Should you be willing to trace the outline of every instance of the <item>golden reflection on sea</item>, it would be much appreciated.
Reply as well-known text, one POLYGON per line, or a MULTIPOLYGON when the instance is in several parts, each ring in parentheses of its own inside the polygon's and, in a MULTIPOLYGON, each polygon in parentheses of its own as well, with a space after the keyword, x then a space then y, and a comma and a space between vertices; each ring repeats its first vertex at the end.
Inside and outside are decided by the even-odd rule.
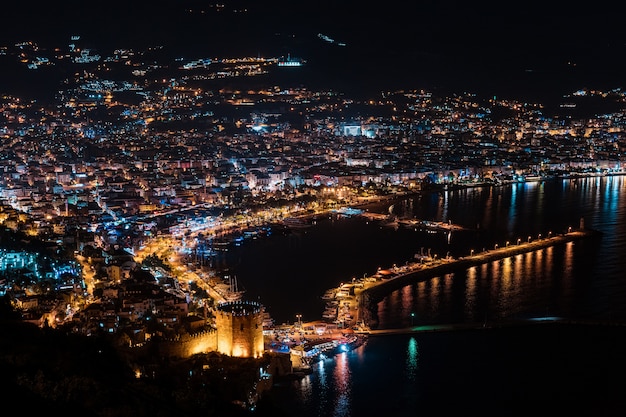
POLYGON ((474 315, 477 293, 477 267, 473 266, 467 270, 466 288, 465 291, 466 297, 464 307, 465 316, 472 320, 476 320, 474 315))
POLYGON ((434 323, 449 323, 493 321, 505 318, 518 318, 554 315, 556 311, 566 311, 572 308, 571 301, 574 295, 572 278, 575 274, 574 266, 577 261, 575 254, 576 242, 572 242, 559 246, 552 246, 467 268, 465 271, 456 271, 409 284, 391 292, 376 304, 380 328, 408 327, 419 326, 434 323), (555 288, 564 297, 555 297, 555 288))
POLYGON ((334 358, 336 365, 334 368, 334 376, 333 374, 336 395, 337 395, 334 401, 334 409, 333 416, 339 417, 344 416, 350 416, 351 404, 350 402, 352 397, 351 392, 352 381, 351 380, 351 372, 348 361, 348 352, 344 352, 336 355, 334 358))

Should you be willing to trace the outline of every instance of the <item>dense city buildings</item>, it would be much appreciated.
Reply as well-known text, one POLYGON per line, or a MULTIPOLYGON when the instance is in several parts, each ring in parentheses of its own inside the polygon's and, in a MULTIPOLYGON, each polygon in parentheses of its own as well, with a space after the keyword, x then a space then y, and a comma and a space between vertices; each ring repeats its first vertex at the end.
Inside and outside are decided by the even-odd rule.
MULTIPOLYGON (((141 367, 137 358, 156 348, 158 358, 188 358, 196 354, 212 352, 245 359, 261 359, 265 351, 263 336, 273 330, 271 318, 264 314, 262 304, 242 300, 233 276, 222 276, 209 266, 212 253, 238 241, 297 226, 297 217, 357 206, 375 199, 433 189, 461 187, 496 187, 503 184, 570 176, 624 174, 626 143, 625 93, 619 89, 604 91, 581 89, 563 97, 558 109, 548 109, 541 104, 462 93, 445 96, 426 90, 385 91, 369 98, 351 97, 342 92, 280 84, 280 72, 305 70, 307 61, 288 56, 272 57, 170 59, 158 46, 144 50, 116 49, 109 53, 85 47, 80 36, 72 36, 66 44, 45 50, 34 39, 0 47, 0 60, 29 79, 48 78, 52 85, 34 94, 3 94, 0 100, 0 220, 3 230, 0 242, 0 292, 20 314, 20 319, 42 328, 58 328, 71 334, 108 336, 135 361, 138 378, 151 374, 148 360, 141 367), (607 112, 582 112, 590 102, 607 112)), ((255 389, 273 373, 289 372, 289 365, 268 361, 253 375, 255 389)), ((248 406, 257 400, 250 393, 248 406)))
MULTIPOLYGON (((235 231, 259 234, 263 227, 295 215, 359 204, 375 196, 406 193, 434 187, 491 186, 509 182, 588 174, 605 175, 621 173, 626 145, 622 91, 576 91, 564 98, 558 111, 548 114, 542 105, 466 94, 439 97, 429 91, 391 91, 360 101, 340 92, 278 86, 241 89, 230 87, 232 81, 301 68, 279 68, 280 58, 208 58, 168 61, 158 47, 141 50, 116 50, 104 56, 81 46, 81 36, 74 36, 64 45, 45 51, 34 40, 1 47, 3 64, 18 66, 20 71, 51 77, 63 73, 49 100, 5 95, 1 98, 2 172, 0 192, 4 228, 42 241, 61 258, 43 268, 33 253, 17 250, 3 254, 2 271, 30 271, 34 283, 51 278, 56 284, 49 289, 69 289, 102 303, 100 325, 114 333, 123 321, 136 322, 149 312, 181 322, 188 315, 189 291, 169 278, 192 264, 197 265, 219 245, 219 235, 235 231), (147 300, 126 300, 115 314, 107 314, 106 301, 129 290, 112 289, 141 270, 150 272, 169 291, 147 300), (573 111, 592 100, 616 111, 575 117, 573 111), (166 250, 154 242, 171 238, 166 250), (173 271, 169 263, 175 260, 181 270, 173 271), (148 265, 153 258, 164 265, 148 265)), ((40 314, 39 323, 73 320, 73 308, 40 314)), ((37 305, 22 287, 15 297, 22 307, 37 305)), ((14 280, 4 280, 2 293, 15 294, 14 280)), ((230 283, 211 282, 211 288, 228 287, 230 283)))

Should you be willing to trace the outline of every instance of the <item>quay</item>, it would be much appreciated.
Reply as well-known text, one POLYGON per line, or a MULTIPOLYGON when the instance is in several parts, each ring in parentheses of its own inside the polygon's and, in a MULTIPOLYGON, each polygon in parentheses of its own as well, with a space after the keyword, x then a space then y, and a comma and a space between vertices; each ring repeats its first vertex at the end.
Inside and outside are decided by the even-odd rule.
POLYGON ((361 279, 357 282, 342 284, 339 288, 328 290, 324 298, 329 299, 328 294, 334 294, 330 302, 334 302, 338 306, 336 321, 341 327, 364 333, 371 332, 370 308, 373 302, 393 290, 418 281, 432 278, 439 275, 468 268, 501 259, 558 245, 585 238, 600 235, 597 231, 582 228, 574 230, 570 228, 567 233, 544 236, 539 235, 536 239, 529 238, 523 242, 519 240, 513 244, 508 243, 499 248, 496 244, 493 249, 475 253, 471 251, 469 256, 455 258, 449 257, 443 258, 419 256, 419 261, 410 263, 405 266, 378 271, 375 275, 361 279))
MULTIPOLYGON (((334 310, 335 316, 330 318, 325 311, 323 320, 311 322, 301 322, 299 317, 298 322, 292 325, 274 328, 272 332, 264 333, 265 348, 269 351, 289 353, 292 365, 293 375, 304 375, 312 371, 311 364, 326 354, 353 349, 359 346, 369 337, 399 334, 411 334, 454 331, 468 331, 539 325, 550 323, 575 324, 599 324, 553 317, 544 317, 525 319, 511 319, 494 321, 423 325, 400 328, 380 329, 372 328, 371 307, 377 299, 387 294, 392 290, 420 280, 425 280, 443 274, 525 253, 531 252, 585 238, 600 235, 597 231, 585 229, 581 220, 581 228, 576 230, 570 229, 565 233, 543 237, 539 234, 535 240, 530 237, 524 242, 518 240, 513 246, 507 242, 502 248, 495 245, 493 250, 484 250, 476 254, 472 251, 469 256, 456 258, 448 257, 440 259, 436 257, 416 256, 417 262, 413 262, 401 267, 394 267, 387 270, 380 270, 375 274, 327 291, 322 298, 327 300, 327 310, 334 310)), ((626 327, 626 323, 619 323, 620 326, 626 327)), ((609 322, 600 324, 615 324, 609 322)))

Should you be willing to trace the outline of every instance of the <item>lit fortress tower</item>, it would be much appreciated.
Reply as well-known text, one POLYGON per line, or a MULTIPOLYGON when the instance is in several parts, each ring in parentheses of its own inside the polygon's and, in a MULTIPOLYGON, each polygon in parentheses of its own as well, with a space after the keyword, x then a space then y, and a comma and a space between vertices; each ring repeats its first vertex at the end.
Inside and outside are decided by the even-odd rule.
POLYGON ((239 357, 253 357, 258 358, 262 356, 264 352, 263 325, 263 314, 261 304, 250 301, 236 301, 223 303, 218 306, 216 316, 217 338, 217 351, 230 356, 239 357))

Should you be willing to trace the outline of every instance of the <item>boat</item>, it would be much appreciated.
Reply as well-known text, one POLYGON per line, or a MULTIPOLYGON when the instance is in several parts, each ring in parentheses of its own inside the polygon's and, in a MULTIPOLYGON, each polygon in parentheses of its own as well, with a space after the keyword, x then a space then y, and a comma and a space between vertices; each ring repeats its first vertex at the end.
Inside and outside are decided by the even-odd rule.
POLYGON ((324 300, 329 301, 334 300, 336 297, 336 290, 334 289, 328 289, 321 298, 324 300))
POLYGON ((365 341, 367 336, 364 334, 353 334, 346 335, 339 339, 324 339, 316 341, 313 343, 306 343, 300 346, 296 349, 291 349, 291 352, 299 351, 297 354, 301 356, 303 364, 309 365, 313 362, 338 354, 352 350, 362 345, 365 341))
POLYGON ((311 343, 307 342, 299 347, 302 351, 302 356, 307 364, 314 360, 318 359, 323 356, 329 356, 334 353, 340 343, 336 340, 332 339, 324 339, 311 343))
POLYGON ((327 307, 324 311, 322 315, 323 318, 327 320, 334 320, 337 318, 338 312, 336 307, 327 307))
POLYGON ((465 227, 455 224, 450 221, 446 222, 440 221, 433 221, 413 219, 402 219, 397 222, 403 226, 430 231, 457 231, 466 230, 465 227))
POLYGON ((295 229, 312 227, 312 223, 309 222, 308 218, 298 217, 287 217, 282 220, 282 223, 286 226, 290 228, 295 228, 295 229))
POLYGON ((355 333, 368 334, 369 334, 371 329, 370 328, 364 321, 360 321, 362 322, 358 322, 354 327, 353 325, 352 329, 355 333))

